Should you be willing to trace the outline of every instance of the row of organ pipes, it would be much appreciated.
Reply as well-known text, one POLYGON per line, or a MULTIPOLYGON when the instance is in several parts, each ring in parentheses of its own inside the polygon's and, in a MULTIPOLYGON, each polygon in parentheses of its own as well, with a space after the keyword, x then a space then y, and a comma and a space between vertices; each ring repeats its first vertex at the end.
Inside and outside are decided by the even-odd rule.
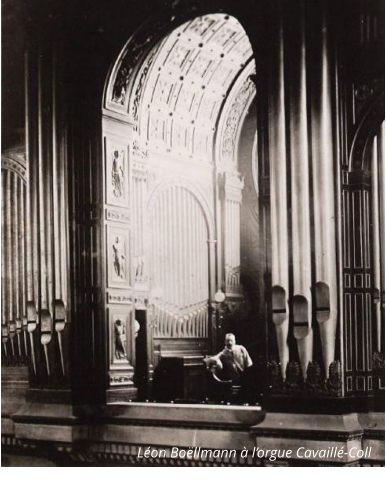
POLYGON ((55 52, 46 50, 30 60, 26 53, 25 66, 25 143, 26 179, 22 180, 10 171, 2 168, 2 223, 3 231, 2 264, 2 335, 4 351, 12 339, 20 328, 20 324, 28 336, 25 342, 25 353, 30 350, 32 368, 35 375, 41 370, 45 377, 52 375, 53 361, 56 357, 56 349, 51 341, 56 337, 59 348, 60 377, 66 374, 62 335, 67 319, 66 307, 67 301, 68 269, 67 171, 64 138, 59 141, 58 129, 56 77, 57 73, 55 52), (42 368, 36 365, 40 350, 43 354, 42 368), (51 70, 45 69, 43 78, 43 62, 49 62, 51 70), (30 69, 30 62, 36 62, 37 70, 30 69))
POLYGON ((36 76, 29 78, 29 60, 26 56, 26 154, 28 166, 28 183, 32 188, 28 190, 26 216, 28 220, 26 237, 27 241, 27 270, 28 276, 27 317, 30 332, 38 331, 35 343, 43 347, 46 373, 50 377, 52 369, 50 361, 49 350, 53 353, 52 340, 55 335, 59 345, 61 373, 64 377, 66 373, 62 340, 62 335, 67 317, 66 313, 68 264, 67 253, 68 240, 67 225, 67 172, 64 140, 58 141, 59 119, 57 113, 58 94, 57 89, 57 70, 55 49, 39 53, 38 58, 30 59, 31 62, 37 62, 38 67, 36 76), (51 63, 51 70, 43 69, 43 62, 51 63))
POLYGON ((209 276, 208 229, 203 211, 197 200, 190 191, 180 186, 170 186, 159 193, 150 209, 150 220, 152 245, 151 252, 151 278, 152 290, 159 293, 155 306, 155 312, 158 323, 154 333, 154 337, 168 337, 172 333, 178 337, 192 337, 203 338, 207 337, 208 304, 209 296, 209 276))
POLYGON ((276 47, 277 70, 272 72, 272 90, 276 95, 271 95, 269 99, 272 119, 270 123, 271 187, 272 278, 272 306, 282 377, 286 378, 286 369, 290 356, 287 340, 289 328, 289 300, 293 307, 293 333, 296 340, 302 374, 305 379, 308 365, 313 359, 313 344, 311 288, 312 284, 311 239, 315 241, 315 272, 316 278, 315 291, 317 319, 320 330, 324 367, 326 374, 334 358, 335 338, 337 319, 337 268, 335 236, 335 203, 334 187, 335 183, 331 99, 330 87, 331 75, 326 53, 328 48, 325 28, 321 35, 319 82, 308 78, 306 71, 305 24, 300 14, 298 29, 290 46, 284 51, 282 24, 279 19, 279 40, 276 47), (311 101, 313 112, 311 134, 308 120, 309 100, 306 96, 308 81, 319 87, 311 101), (285 66, 287 62, 292 78, 290 87, 285 90, 285 66), (287 134, 289 138, 289 154, 292 161, 287 158, 287 134), (292 279, 293 293, 290 301, 290 275, 292 279), (291 128, 286 134, 286 116, 291 128), (309 163, 310 152, 312 156, 311 174, 309 163), (289 271, 290 259, 294 269, 289 271), (312 179, 312 193, 310 189, 310 179, 312 179), (315 218, 311 227, 311 216, 315 218))
POLYGON ((19 175, 13 170, 8 168, 9 162, 16 164, 14 160, 5 157, 2 161, 2 246, 2 293, 1 314, 3 355, 8 362, 19 364, 24 363, 29 355, 29 347, 27 338, 27 319, 25 315, 26 299, 25 235, 25 210, 26 196, 25 167, 24 162, 20 167, 23 174, 19 175))

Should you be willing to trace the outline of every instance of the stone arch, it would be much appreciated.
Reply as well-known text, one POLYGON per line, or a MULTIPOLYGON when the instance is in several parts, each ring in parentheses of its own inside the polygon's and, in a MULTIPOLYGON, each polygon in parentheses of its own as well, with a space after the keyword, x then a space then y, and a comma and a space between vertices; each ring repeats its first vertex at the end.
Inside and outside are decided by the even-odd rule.
MULTIPOLYGON (((213 145, 220 136, 217 130, 217 122, 222 131, 221 120, 225 106, 233 97, 247 93, 246 102, 238 102, 238 116, 241 104, 244 108, 254 92, 254 86, 249 76, 254 73, 253 51, 246 32, 236 18, 223 14, 214 14, 194 18, 182 24, 161 40, 157 39, 153 33, 141 42, 134 36, 125 47, 111 72, 105 92, 104 108, 111 114, 132 124, 143 142, 148 145, 150 138, 157 139, 159 152, 167 154, 175 152, 179 155, 184 155, 212 162, 215 154, 213 145), (125 61, 130 57, 130 65, 125 61), (123 84, 122 76, 127 76, 123 84)), ((238 134, 237 127, 231 133, 234 138, 238 134)), ((229 112, 225 112, 224 123, 229 117, 229 112)), ((224 133, 229 135, 229 129, 224 133)))
POLYGON ((125 76, 134 77, 137 72, 139 67, 150 50, 152 46, 160 40, 168 35, 182 24, 198 17, 202 17, 209 14, 226 12, 226 16, 232 16, 236 18, 246 32, 248 36, 253 34, 253 29, 246 24, 252 20, 244 12, 240 12, 233 2, 229 2, 225 6, 223 1, 214 0, 204 5, 196 1, 182 2, 172 2, 143 22, 131 36, 124 46, 117 58, 113 59, 113 62, 107 75, 103 96, 103 107, 107 108, 111 107, 110 100, 113 96, 114 82, 119 76, 120 69, 122 69, 122 77, 119 85, 128 80, 127 85, 130 86, 130 79, 124 79, 125 76))
POLYGON ((380 125, 381 125, 385 118, 385 98, 384 92, 368 105, 368 106, 361 118, 355 132, 349 156, 349 172, 360 171, 371 171, 371 159, 370 155, 371 147, 371 141, 380 125))
POLYGON ((189 181, 189 179, 182 177, 177 177, 169 175, 169 176, 161 180, 154 188, 150 194, 148 199, 147 210, 150 211, 154 204, 158 195, 163 191, 171 187, 175 187, 175 186, 184 188, 190 192, 195 197, 203 212, 205 218, 208 231, 209 239, 214 239, 215 227, 213 217, 210 211, 207 198, 198 186, 189 181))

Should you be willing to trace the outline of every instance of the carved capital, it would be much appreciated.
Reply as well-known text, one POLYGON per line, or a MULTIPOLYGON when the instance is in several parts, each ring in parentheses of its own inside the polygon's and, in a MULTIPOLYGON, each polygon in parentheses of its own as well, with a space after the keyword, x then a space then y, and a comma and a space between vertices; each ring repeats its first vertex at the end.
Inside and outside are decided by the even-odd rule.
POLYGON ((235 174, 225 173, 220 177, 220 184, 223 195, 226 200, 231 200, 240 203, 242 202, 242 191, 244 187, 244 179, 235 174))

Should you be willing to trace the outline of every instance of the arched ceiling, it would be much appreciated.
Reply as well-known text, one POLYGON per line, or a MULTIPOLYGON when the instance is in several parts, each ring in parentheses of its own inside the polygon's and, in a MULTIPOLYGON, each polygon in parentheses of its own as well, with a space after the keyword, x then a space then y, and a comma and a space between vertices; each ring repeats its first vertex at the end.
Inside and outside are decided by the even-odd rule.
MULTIPOLYGON (((242 116, 242 110, 247 108, 255 92, 254 87, 248 76, 254 71, 253 51, 248 38, 241 24, 233 17, 223 14, 213 14, 193 19, 177 28, 151 49, 138 70, 134 80, 117 87, 117 83, 122 81, 118 67, 114 76, 113 83, 107 94, 110 98, 108 104, 109 108, 127 114, 131 122, 136 124, 140 138, 150 150, 175 156, 184 156, 208 162, 213 162, 214 139, 220 116, 225 104, 234 107, 225 109, 228 116, 242 116), (241 110, 238 100, 242 91, 243 104, 241 110), (233 101, 228 100, 231 94, 233 101)), ((230 129, 235 136, 237 128, 234 120, 230 129)), ((117 65, 123 65, 122 56, 117 65)))

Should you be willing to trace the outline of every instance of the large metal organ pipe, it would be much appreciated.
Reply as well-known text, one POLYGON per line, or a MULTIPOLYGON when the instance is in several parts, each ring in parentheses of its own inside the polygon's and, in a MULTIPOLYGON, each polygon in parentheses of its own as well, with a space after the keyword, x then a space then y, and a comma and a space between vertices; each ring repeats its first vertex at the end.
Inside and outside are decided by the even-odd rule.
POLYGON ((315 272, 316 283, 315 287, 316 309, 316 317, 319 325, 325 373, 328 373, 330 364, 334 361, 335 343, 335 337, 337 322, 337 281, 335 223, 336 225, 334 186, 334 156, 332 110, 331 85, 331 75, 329 63, 326 13, 323 12, 321 24, 318 52, 320 70, 316 69, 318 76, 314 79, 312 110, 312 169, 314 208, 315 272))
POLYGON ((154 337, 159 338, 206 338, 208 334, 209 270, 208 243, 208 229, 203 211, 198 201, 190 191, 180 186, 172 186, 159 193, 151 208, 149 214, 152 231, 151 264, 151 276, 150 283, 152 291, 158 293, 154 308, 156 323, 154 337))
POLYGON ((290 31, 293 41, 288 45, 287 71, 291 77, 288 90, 289 98, 290 129, 289 138, 291 161, 291 201, 292 235, 293 299, 294 334, 297 344, 303 378, 306 378, 308 363, 312 361, 313 351, 311 291, 311 247, 309 169, 309 153, 307 115, 307 99, 305 25, 305 6, 303 2, 299 2, 296 25, 290 31))
POLYGON ((373 141, 372 150, 371 177, 372 210, 373 221, 372 224, 373 256, 374 262, 373 264, 374 268, 373 282, 374 290, 374 301, 376 305, 375 314, 376 334, 377 350, 381 352, 381 341, 380 337, 381 329, 381 313, 379 309, 380 295, 381 290, 380 285, 381 276, 380 269, 380 251, 379 228, 379 207, 378 203, 379 195, 379 189, 378 185, 379 179, 378 156, 378 149, 377 136, 375 136, 373 141))
MULTIPOLYGON (((5 300, 8 298, 7 293, 7 284, 5 283, 6 277, 6 266, 5 262, 6 258, 4 248, 1 252, 2 268, 2 286, 1 293, 2 299, 1 297, 2 302, 1 306, 2 326, 5 326, 7 321, 7 314, 5 300)), ((1 224, 2 242, 2 246, 5 246, 6 235, 5 226, 5 203, 2 199, 1 208, 1 224)), ((1 182, 2 180, 2 190, 3 196, 5 191, 5 176, 2 175, 1 182)))
POLYGON ((276 60, 271 71, 270 79, 275 91, 275 95, 271 94, 269 98, 269 109, 271 120, 269 124, 270 148, 271 159, 270 168, 271 208, 272 270, 272 315, 276 334, 282 377, 286 378, 286 369, 289 359, 289 350, 287 340, 288 336, 289 316, 288 298, 289 294, 288 255, 288 217, 287 194, 287 174, 286 151, 285 124, 284 75, 284 61, 282 26, 282 18, 278 14, 279 22, 279 32, 278 41, 275 47, 276 60))

